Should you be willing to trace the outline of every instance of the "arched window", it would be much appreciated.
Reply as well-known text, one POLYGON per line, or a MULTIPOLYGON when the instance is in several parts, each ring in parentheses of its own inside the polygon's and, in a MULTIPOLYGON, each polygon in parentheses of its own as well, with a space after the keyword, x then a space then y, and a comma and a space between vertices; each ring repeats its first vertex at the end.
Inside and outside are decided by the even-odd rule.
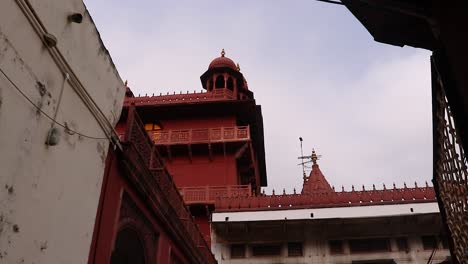
POLYGON ((227 81, 227 88, 232 91, 234 87, 234 85, 233 80, 230 76, 227 81))
POLYGON ((112 253, 110 264, 145 264, 145 251, 142 242, 139 237, 137 232, 130 228, 125 228, 120 230, 117 236, 114 249, 112 253))
POLYGON ((224 76, 220 75, 216 78, 215 86, 217 86, 214 88, 225 88, 225 85, 224 76))

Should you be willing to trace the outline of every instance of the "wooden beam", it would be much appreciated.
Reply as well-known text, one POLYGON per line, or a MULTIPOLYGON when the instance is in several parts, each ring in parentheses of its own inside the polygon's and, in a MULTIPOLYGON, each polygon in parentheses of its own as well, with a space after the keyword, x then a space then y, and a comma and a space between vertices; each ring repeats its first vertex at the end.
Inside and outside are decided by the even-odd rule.
POLYGON ((170 145, 166 145, 167 152, 168 154, 168 158, 169 162, 172 162, 172 155, 170 145))
MULTIPOLYGON (((256 161, 255 155, 253 149, 252 142, 249 142, 250 151, 252 164, 254 165, 254 169, 255 177, 257 185, 258 186, 260 186, 260 176, 257 162, 256 161)), ((259 191, 258 189, 257 191, 259 191)))
POLYGON ((208 145, 209 156, 209 160, 212 161, 213 159, 212 148, 210 142, 208 145))
POLYGON ((245 152, 249 146, 249 143, 246 143, 236 152, 235 157, 237 159, 239 159, 245 152))
POLYGON ((226 158, 226 144, 223 140, 222 146, 223 144, 223 150, 224 158, 226 158))
POLYGON ((191 164, 193 162, 192 155, 192 151, 191 144, 186 145, 188 146, 188 151, 189 157, 191 164))

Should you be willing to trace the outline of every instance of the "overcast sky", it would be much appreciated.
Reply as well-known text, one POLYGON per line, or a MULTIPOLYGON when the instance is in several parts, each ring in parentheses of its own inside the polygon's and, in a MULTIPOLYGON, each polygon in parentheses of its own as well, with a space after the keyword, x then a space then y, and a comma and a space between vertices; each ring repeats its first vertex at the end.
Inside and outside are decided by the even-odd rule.
POLYGON ((136 94, 201 90, 200 75, 205 72, 211 60, 218 57, 222 48, 226 49, 226 56, 240 63, 241 70, 263 111, 268 183, 267 194, 271 189, 291 191, 295 187, 299 192, 302 187, 302 171, 297 158, 300 154, 299 136, 303 136, 306 155, 314 148, 322 157, 318 164, 329 182, 338 188, 365 185, 369 189, 374 184, 381 188, 382 184, 402 186, 404 182, 413 185, 416 180, 420 185, 432 178, 432 141, 429 51, 407 47, 402 48, 374 42, 372 37, 345 7, 309 0, 272 1, 268 0, 205 1, 103 0, 85 0, 86 4, 116 65, 123 80, 128 80, 129 85, 136 94))

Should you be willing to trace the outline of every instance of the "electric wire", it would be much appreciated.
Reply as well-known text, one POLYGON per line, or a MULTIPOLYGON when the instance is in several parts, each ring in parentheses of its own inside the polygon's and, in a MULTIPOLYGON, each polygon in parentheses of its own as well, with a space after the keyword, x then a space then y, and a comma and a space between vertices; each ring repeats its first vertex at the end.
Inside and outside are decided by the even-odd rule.
MULTIPOLYGON (((434 260, 434 257, 436 253, 440 243, 441 245, 442 243, 442 247, 443 245, 441 239, 437 239, 436 237, 436 240, 435 245, 428 260, 427 264, 432 264, 434 260)), ((441 230, 439 236, 440 237, 442 237, 443 233, 443 228, 441 225, 441 230)))
POLYGON ((64 79, 62 85, 59 96, 56 107, 55 112, 53 118, 55 120, 56 120, 58 113, 62 98, 66 83, 70 78, 68 73, 65 73, 64 79))
POLYGON ((437 250, 438 244, 436 241, 435 246, 432 251, 427 263, 428 264, 432 264, 433 260, 434 257, 437 250))
MULTIPOLYGON (((64 56, 56 46, 52 47, 44 41, 44 35, 49 33, 37 14, 33 7, 28 0, 16 0, 16 2, 25 15, 40 38, 44 43, 53 59, 60 70, 65 74, 69 73, 69 83, 78 96, 89 110, 104 132, 105 136, 114 146, 114 148, 122 149, 119 138, 119 136, 114 129, 114 127, 97 104, 89 94, 76 75, 64 56)), ((99 138, 97 137, 87 136, 90 138, 99 138)), ((65 126, 67 125, 65 121, 65 126)))
POLYGON ((68 127, 68 125, 60 123, 53 118, 45 112, 37 105, 19 88, 9 77, 3 70, 4 69, 0 68, 0 71, 14 88, 33 106, 42 114, 54 123, 59 126, 65 129, 65 131, 71 135, 76 134, 85 138, 98 140, 102 140, 104 139, 111 140, 107 137, 100 137, 90 136, 74 130, 68 127))

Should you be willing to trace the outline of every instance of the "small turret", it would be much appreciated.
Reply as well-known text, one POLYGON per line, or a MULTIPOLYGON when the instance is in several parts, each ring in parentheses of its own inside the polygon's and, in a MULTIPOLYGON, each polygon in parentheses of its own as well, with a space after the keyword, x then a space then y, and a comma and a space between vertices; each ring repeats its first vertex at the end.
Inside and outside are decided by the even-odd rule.
POLYGON ((210 92, 215 92, 219 89, 226 89, 233 93, 232 94, 233 98, 238 99, 253 99, 253 94, 247 88, 247 84, 245 79, 243 75, 240 71, 240 67, 238 63, 234 63, 234 61, 227 57, 224 49, 222 49, 221 56, 216 58, 210 63, 207 71, 200 77, 202 84, 203 88, 210 92))

